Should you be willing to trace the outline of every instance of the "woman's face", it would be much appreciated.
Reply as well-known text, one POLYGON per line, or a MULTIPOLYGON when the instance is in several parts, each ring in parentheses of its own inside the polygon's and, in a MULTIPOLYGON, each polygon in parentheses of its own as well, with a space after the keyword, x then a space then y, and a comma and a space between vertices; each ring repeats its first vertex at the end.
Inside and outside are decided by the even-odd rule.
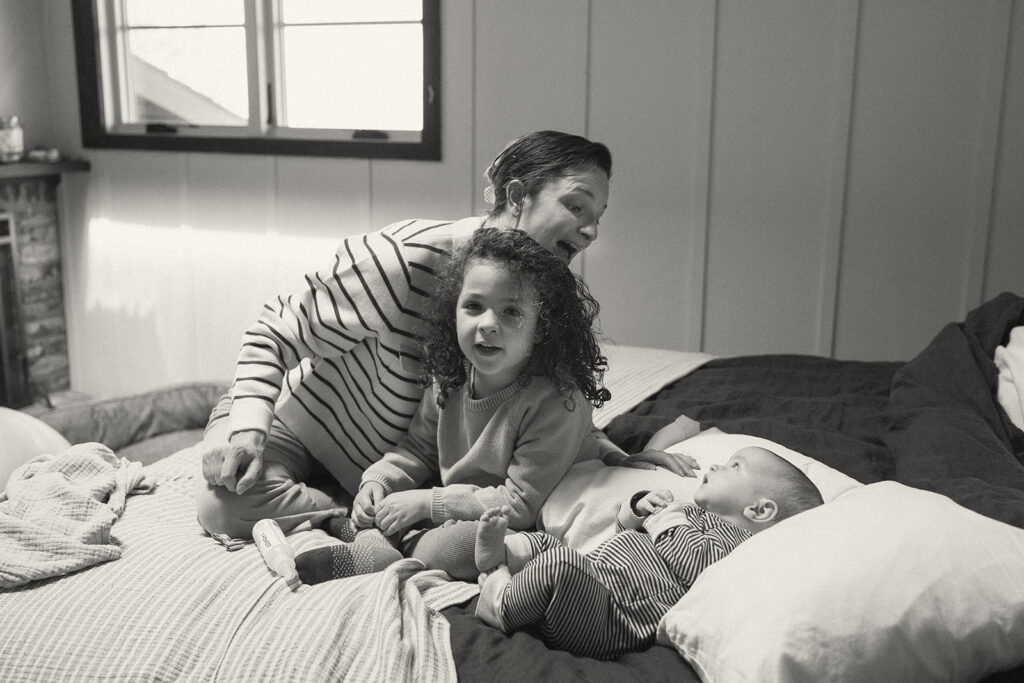
POLYGON ((525 197, 517 227, 527 233, 537 242, 566 263, 597 239, 599 220, 607 207, 609 192, 609 178, 602 169, 595 168, 579 173, 570 172, 566 175, 550 180, 534 195, 525 197))

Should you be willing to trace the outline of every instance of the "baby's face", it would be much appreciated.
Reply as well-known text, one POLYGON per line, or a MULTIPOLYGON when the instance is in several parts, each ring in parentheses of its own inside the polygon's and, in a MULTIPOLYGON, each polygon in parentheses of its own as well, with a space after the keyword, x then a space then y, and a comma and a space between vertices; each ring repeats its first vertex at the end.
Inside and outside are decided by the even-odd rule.
POLYGON ((705 475, 701 484, 694 495, 694 502, 702 508, 725 518, 741 515, 744 508, 752 504, 763 496, 762 490, 766 481, 773 476, 772 467, 777 456, 766 450, 758 447, 746 447, 735 452, 724 465, 713 465, 705 475))

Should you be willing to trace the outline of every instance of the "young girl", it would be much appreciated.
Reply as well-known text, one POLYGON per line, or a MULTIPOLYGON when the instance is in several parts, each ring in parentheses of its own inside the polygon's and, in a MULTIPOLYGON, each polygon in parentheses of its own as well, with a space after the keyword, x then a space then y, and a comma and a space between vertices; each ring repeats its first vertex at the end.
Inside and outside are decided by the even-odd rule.
MULTIPOLYGON (((532 529, 543 502, 576 459, 592 427, 592 410, 611 398, 601 382, 606 364, 593 329, 599 308, 583 281, 557 258, 520 230, 481 229, 451 258, 441 274, 439 288, 425 314, 430 330, 422 345, 424 376, 432 381, 402 442, 365 470, 353 507, 353 519, 357 527, 375 527, 393 541, 404 556, 420 559, 429 568, 444 569, 455 578, 472 580, 478 576, 474 555, 477 526, 486 509, 505 507, 511 529, 532 529)), ((393 558, 375 537, 373 558, 364 559, 371 535, 361 531, 354 542, 307 552, 319 554, 301 558, 300 569, 321 579, 374 570, 393 558)))

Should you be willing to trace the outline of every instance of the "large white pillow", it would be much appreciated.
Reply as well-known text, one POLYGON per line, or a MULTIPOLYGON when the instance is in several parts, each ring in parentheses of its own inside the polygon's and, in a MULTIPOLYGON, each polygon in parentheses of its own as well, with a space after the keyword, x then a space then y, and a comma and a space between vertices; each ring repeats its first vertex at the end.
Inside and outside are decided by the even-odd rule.
MULTIPOLYGON (((537 523, 539 528, 560 538, 573 548, 586 553, 614 534, 618 507, 624 499, 639 490, 667 489, 673 492, 676 501, 692 503, 694 492, 700 483, 700 478, 680 477, 664 469, 650 470, 604 466, 600 461, 587 461, 573 466, 542 507, 537 523)), ((826 503, 841 493, 861 484, 852 478, 807 456, 765 439, 741 434, 728 434, 712 428, 667 448, 668 452, 684 453, 695 458, 701 466, 700 473, 706 472, 712 464, 723 464, 739 449, 750 446, 759 446, 771 450, 800 468, 817 485, 826 503)))
POLYGON ((973 681, 1024 663, 1024 530, 981 516, 940 495, 887 481, 851 489, 826 505, 804 512, 756 535, 704 571, 691 589, 659 623, 658 642, 675 647, 705 681, 784 681, 788 683, 831 681, 973 681))
POLYGON ((0 406, 0 491, 4 490, 11 473, 18 467, 39 455, 60 453, 70 447, 69 442, 54 429, 40 420, 26 413, 0 406))

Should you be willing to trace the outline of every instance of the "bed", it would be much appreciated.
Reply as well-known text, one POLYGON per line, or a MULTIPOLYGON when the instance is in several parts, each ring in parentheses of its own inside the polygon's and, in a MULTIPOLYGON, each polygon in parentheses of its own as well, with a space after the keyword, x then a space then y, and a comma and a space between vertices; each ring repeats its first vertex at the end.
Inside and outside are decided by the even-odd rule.
MULTIPOLYGON (((70 445, 134 474, 125 480, 107 539, 110 559, 0 590, 0 680, 377 680, 550 681, 913 680, 1020 680, 1024 675, 1024 454, 1024 432, 1013 422, 1014 370, 1024 394, 1024 366, 1010 354, 1012 332, 1024 324, 1024 299, 1006 292, 938 331, 933 341, 907 362, 863 362, 794 355, 728 357, 609 346, 611 402, 594 420, 627 451, 639 451, 653 434, 682 414, 698 419, 706 431, 672 448, 695 456, 706 468, 742 444, 767 444, 804 469, 821 488, 827 503, 754 537, 707 571, 661 624, 657 646, 610 661, 598 661, 549 650, 530 633, 502 634, 475 619, 476 587, 403 562, 377 574, 290 590, 268 571, 252 544, 230 552, 200 533, 190 496, 198 470, 195 445, 220 385, 196 384, 39 413, 35 433, 20 444, 53 452, 70 445)), ((543 510, 541 524, 584 550, 608 533, 609 493, 664 484, 685 495, 694 484, 670 474, 582 464, 563 480, 543 510)))

